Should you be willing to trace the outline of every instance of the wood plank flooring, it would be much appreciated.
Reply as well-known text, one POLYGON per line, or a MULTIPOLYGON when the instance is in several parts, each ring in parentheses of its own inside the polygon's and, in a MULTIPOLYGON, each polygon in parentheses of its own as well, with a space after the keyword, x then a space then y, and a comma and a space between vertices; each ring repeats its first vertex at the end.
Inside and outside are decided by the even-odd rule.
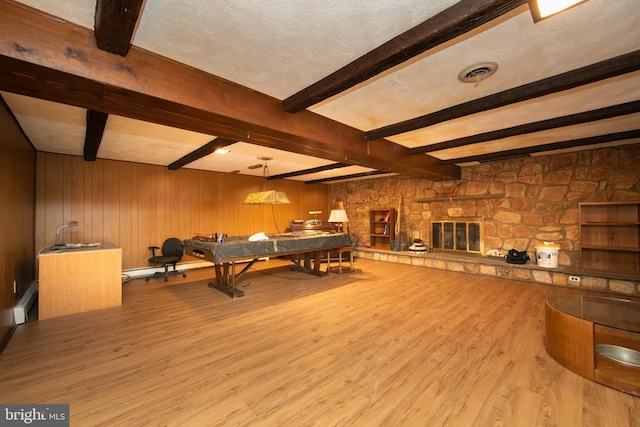
POLYGON ((474 426, 612 426, 640 426, 640 399, 589 381, 560 366, 546 354, 543 343, 545 299, 552 295, 581 292, 564 288, 360 259, 355 264, 357 272, 320 278, 290 271, 291 264, 278 260, 257 263, 240 281, 247 296, 235 300, 207 286, 212 269, 190 270, 186 279, 171 276, 170 281, 135 279, 123 286, 124 305, 94 312, 26 323, 19 326, 0 359, 0 403, 70 403, 71 426, 474 426))

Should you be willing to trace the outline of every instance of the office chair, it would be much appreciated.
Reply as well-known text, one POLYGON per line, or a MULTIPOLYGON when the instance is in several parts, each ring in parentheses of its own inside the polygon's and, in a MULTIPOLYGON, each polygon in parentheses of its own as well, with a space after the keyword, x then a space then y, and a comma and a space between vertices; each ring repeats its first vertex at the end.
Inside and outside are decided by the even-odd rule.
MULTIPOLYGON (((186 274, 176 270, 176 264, 182 259, 184 252, 184 246, 182 240, 175 238, 167 238, 162 246, 162 255, 156 255, 156 250, 161 249, 156 246, 150 246, 149 248, 152 252, 152 257, 147 261, 151 264, 161 264, 164 268, 164 273, 160 272, 156 272, 153 276, 163 274, 165 283, 167 281, 169 274, 182 274, 182 277, 186 277, 186 274), (169 265, 173 265, 173 271, 168 270, 169 265)), ((146 281, 149 281, 150 277, 146 277, 146 281)))

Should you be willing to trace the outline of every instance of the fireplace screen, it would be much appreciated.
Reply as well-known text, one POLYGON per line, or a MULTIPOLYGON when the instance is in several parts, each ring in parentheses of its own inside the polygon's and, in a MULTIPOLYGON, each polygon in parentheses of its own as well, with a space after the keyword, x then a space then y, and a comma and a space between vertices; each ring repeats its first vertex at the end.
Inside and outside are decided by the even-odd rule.
POLYGON ((479 217, 471 218, 434 218, 432 221, 432 228, 431 233, 433 250, 440 250, 464 252, 483 255, 484 251, 484 244, 483 219, 479 217))

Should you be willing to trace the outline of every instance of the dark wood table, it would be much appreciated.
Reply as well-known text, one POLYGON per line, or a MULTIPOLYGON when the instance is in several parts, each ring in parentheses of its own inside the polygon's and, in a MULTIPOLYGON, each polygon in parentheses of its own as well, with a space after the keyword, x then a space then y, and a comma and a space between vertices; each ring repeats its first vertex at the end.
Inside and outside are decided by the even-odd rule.
POLYGON ((285 257, 294 263, 294 270, 321 276, 329 274, 320 270, 323 253, 335 249, 351 246, 351 241, 348 235, 337 233, 310 233, 299 232, 271 235, 268 240, 254 241, 249 241, 247 237, 229 237, 222 243, 215 242, 200 238, 189 239, 184 241, 185 247, 185 254, 209 261, 214 263, 216 278, 208 285, 233 297, 239 297, 244 296, 244 292, 236 288, 235 283, 259 258, 274 257, 285 257), (240 262, 248 262, 241 271, 236 274, 236 265, 240 262))

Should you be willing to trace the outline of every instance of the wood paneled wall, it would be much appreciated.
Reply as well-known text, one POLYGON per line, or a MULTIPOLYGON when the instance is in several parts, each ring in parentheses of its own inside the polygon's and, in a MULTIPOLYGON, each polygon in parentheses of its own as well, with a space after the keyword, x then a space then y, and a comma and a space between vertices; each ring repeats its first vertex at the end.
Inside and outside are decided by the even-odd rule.
POLYGON ((123 269, 145 267, 150 254, 148 246, 161 244, 167 237, 190 238, 196 233, 224 232, 230 235, 249 235, 262 231, 269 233, 284 232, 292 219, 309 219, 309 210, 322 210, 325 221, 329 214, 328 187, 322 184, 306 185, 301 182, 278 180, 264 184, 264 178, 186 169, 170 171, 167 167, 107 160, 85 162, 82 157, 38 152, 36 172, 36 244, 38 248, 53 244, 57 227, 72 220, 78 220, 79 226, 63 230, 63 242, 112 242, 123 248, 123 269), (292 201, 290 205, 263 206, 241 204, 248 192, 259 190, 261 183, 266 187, 285 191, 292 201))
POLYGON ((13 307, 34 279, 35 252, 34 247, 34 223, 35 201, 34 196, 36 152, 18 127, 3 102, 0 102, 0 147, 2 151, 0 158, 0 243, 0 303, 0 352, 5 337, 13 324, 13 307), (14 280, 16 284, 17 293, 14 293, 14 280))

